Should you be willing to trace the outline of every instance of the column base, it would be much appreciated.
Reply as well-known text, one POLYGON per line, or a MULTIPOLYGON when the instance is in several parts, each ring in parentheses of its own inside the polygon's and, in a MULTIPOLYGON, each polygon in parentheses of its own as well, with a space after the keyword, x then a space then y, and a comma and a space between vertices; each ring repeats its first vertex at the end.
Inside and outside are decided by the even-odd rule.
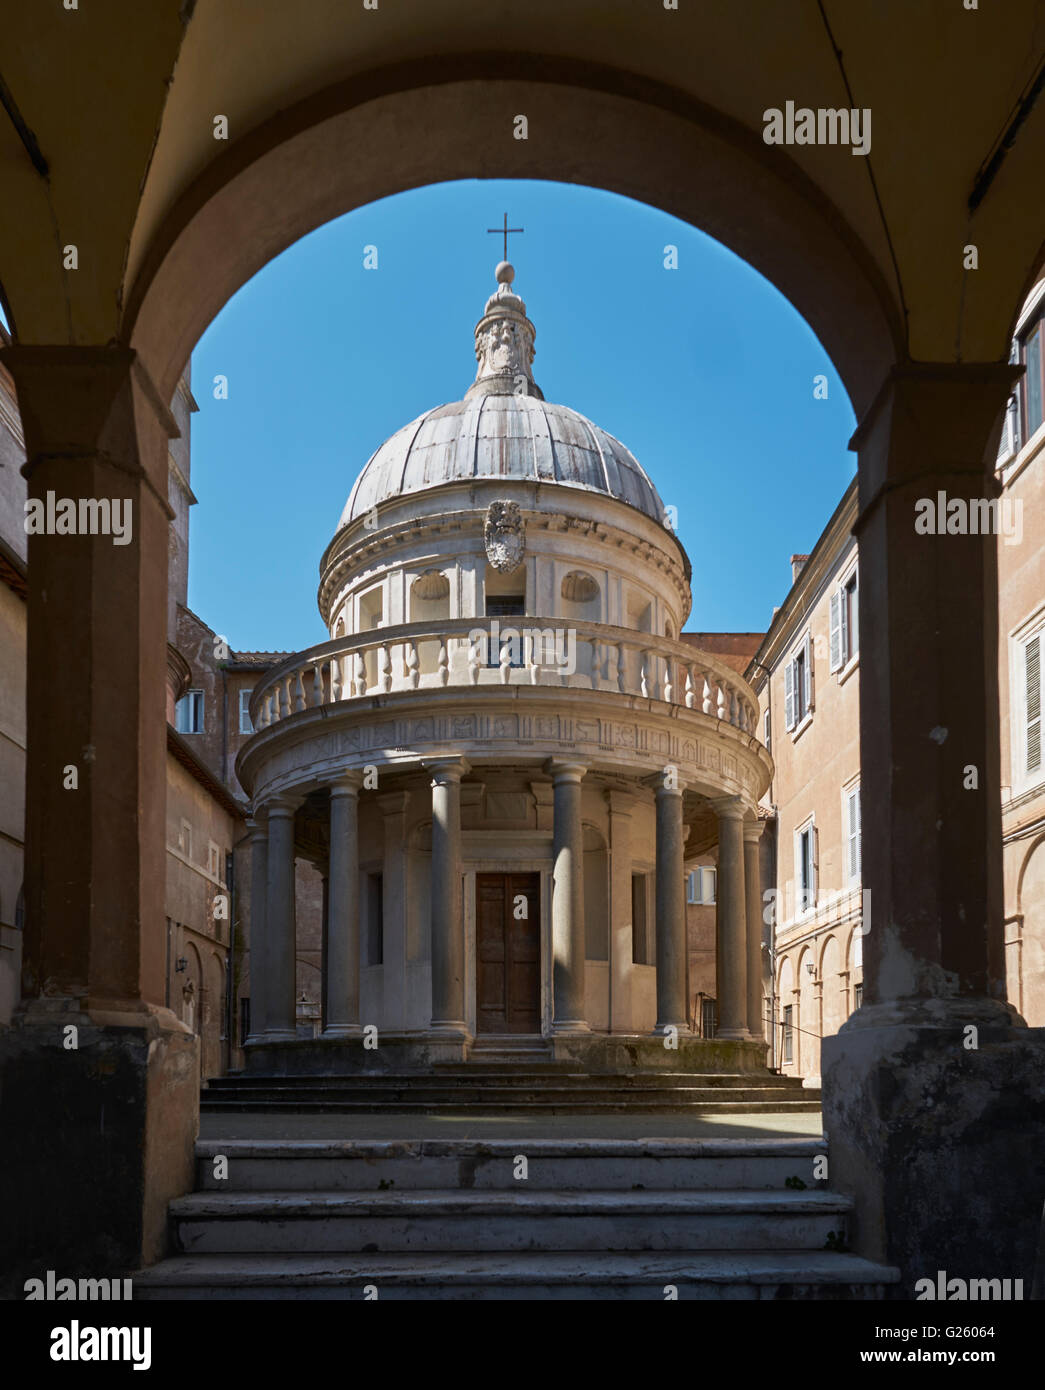
POLYGON ((296 1031, 280 1029, 276 1030, 266 1031, 261 1037, 261 1041, 266 1044, 273 1043, 280 1043, 296 1041, 298 1036, 296 1031))
POLYGON ((684 1021, 673 1023, 665 1023, 658 1021, 651 1032, 650 1036, 661 1038, 668 1036, 691 1036, 691 1031, 688 1022, 684 1021))
POLYGON ((755 1041, 748 1032, 746 1028, 717 1028, 715 1034, 716 1038, 732 1041, 755 1041))
POLYGON ((900 1267, 899 1298, 916 1298, 918 1280, 939 1278, 1023 1280, 1023 1298, 1029 1298, 1042 1216, 1042 1155, 1045 1151, 1045 1029, 1013 1025, 1011 1012, 994 1000, 934 999, 864 1007, 822 1045, 824 1129, 829 1141, 831 1185, 855 1198, 852 1245, 860 1255, 900 1267))
POLYGON ((65 1276, 118 1277, 166 1254, 168 1202, 194 1187, 194 1150, 199 1114, 199 1039, 170 1011, 141 1001, 104 1002, 97 1015, 80 1000, 51 998, 32 1001, 16 1013, 10 1028, 0 1032, 0 1132, 24 1139, 4 1146, 0 1201, 6 1205, 5 1271, 14 1283, 8 1297, 22 1297, 23 1282, 49 1268, 65 1276), (119 1024, 105 1021, 116 1013, 119 1024))
POLYGON ((333 1024, 323 1028, 319 1037, 324 1040, 349 1039, 360 1038, 363 1032, 362 1025, 358 1024, 333 1024))
POLYGON ((588 1035, 592 1032, 590 1024, 586 1020, 580 1019, 576 1020, 565 1020, 552 1022, 551 1031, 551 1036, 564 1035, 588 1035))

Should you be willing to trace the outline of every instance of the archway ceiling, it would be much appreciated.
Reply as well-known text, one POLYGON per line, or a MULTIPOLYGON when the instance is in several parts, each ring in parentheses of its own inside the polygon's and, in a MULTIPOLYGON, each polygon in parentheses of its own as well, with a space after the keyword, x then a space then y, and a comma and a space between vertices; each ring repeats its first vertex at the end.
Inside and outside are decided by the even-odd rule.
MULTIPOLYGON (((128 336, 125 315, 138 276, 177 202, 242 141, 295 103, 374 70, 428 58, 427 73, 455 55, 527 52, 557 60, 556 81, 567 81, 571 62, 583 87, 600 64, 658 84, 720 116, 728 139, 745 132, 749 147, 803 189, 815 185, 879 278, 876 292, 902 341, 905 310, 908 354, 919 360, 989 360, 1002 356, 1016 306, 1041 259, 1045 202, 1041 172, 1045 141, 1045 99, 1031 113, 974 217, 966 206, 973 184, 1041 59, 1045 33, 1044 0, 1013 0, 976 9, 892 0, 824 2, 856 106, 872 108, 872 149, 868 160, 839 147, 764 147, 761 114, 770 105, 850 106, 840 68, 815 0, 757 0, 713 6, 686 3, 675 13, 652 2, 529 0, 522 12, 514 0, 399 0, 370 11, 344 0, 196 0, 86 0, 68 12, 55 4, 9 6, 4 18, 3 79, 50 168, 48 181, 37 172, 9 119, 0 116, 0 173, 5 211, 0 227, 0 276, 21 342, 100 343, 128 336), (80 270, 63 272, 59 248, 73 241, 79 248, 80 270), (978 246, 980 270, 965 274, 961 248, 970 241, 978 246), (214 141, 212 117, 229 117, 230 142, 214 141)), ((548 140, 547 177, 570 178, 570 168, 555 153, 563 132, 532 130, 527 146, 511 140, 508 114, 501 177, 543 167, 536 143, 548 140)), ((401 132, 405 143, 424 135, 416 127, 401 132)))

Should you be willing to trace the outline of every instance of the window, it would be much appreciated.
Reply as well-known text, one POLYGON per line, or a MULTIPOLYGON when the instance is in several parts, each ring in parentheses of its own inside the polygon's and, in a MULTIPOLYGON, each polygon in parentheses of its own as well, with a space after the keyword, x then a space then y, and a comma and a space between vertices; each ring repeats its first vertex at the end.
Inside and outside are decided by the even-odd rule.
POLYGON ((858 577, 855 569, 832 594, 830 601, 830 668, 832 672, 844 668, 858 653, 858 577))
POLYGON ((815 908, 816 896, 816 827, 811 821, 795 833, 795 878, 797 890, 797 911, 800 915, 815 908))
POLYGON ((846 877, 849 885, 859 881, 861 873, 861 817, 859 784, 845 792, 846 877))
POLYGON ((771 717, 770 708, 767 706, 763 716, 764 745, 767 751, 771 751, 771 717))
POLYGON ((652 964, 652 953, 650 947, 646 907, 647 903, 646 874, 632 874, 632 961, 636 964, 652 964))
POLYGON ((862 1006, 863 990, 863 984, 861 982, 854 984, 853 995, 853 1005, 854 1011, 862 1006))
POLYGON ((179 836, 179 848, 185 857, 191 860, 192 856, 192 828, 190 822, 183 819, 181 825, 179 836))
POLYGON ((811 635, 807 633, 799 649, 785 667, 785 704, 786 726, 789 731, 799 726, 811 712, 813 705, 813 653, 811 635))
POLYGON ((1045 354, 1043 350, 1043 336, 1045 332, 1045 308, 1039 308, 1037 315, 1028 328, 1021 335, 1020 357, 1026 369, 1021 388, 1023 411, 1025 426, 1024 437, 1029 439, 1043 423, 1043 400, 1045 396, 1045 354))
POLYGON ((176 704, 176 731, 183 734, 193 734, 202 733, 204 728, 204 693, 202 689, 192 689, 176 704))
POLYGON ((245 687, 239 690, 239 733, 244 734, 251 734, 255 731, 250 717, 249 706, 253 692, 252 688, 245 687))
POLYGON ((221 853, 220 848, 212 839, 208 846, 208 872, 216 878, 219 876, 221 853))
POLYGON ((1022 735, 1018 766, 1021 778, 1037 780, 1042 768, 1042 641, 1045 629, 1040 629, 1019 644, 1017 665, 1018 693, 1020 698, 1022 735))
POLYGON ((691 904, 704 905, 714 905, 716 901, 717 871, 714 867, 702 866, 690 872, 687 876, 687 902, 691 904))
MULTIPOLYGON (((492 641, 487 643, 487 667, 500 668, 502 652, 507 646, 510 658, 509 665, 514 668, 521 668, 524 664, 524 656, 522 634, 518 629, 509 629, 514 635, 502 635, 499 644, 496 648, 492 641)), ((523 616, 525 612, 525 596, 492 595, 485 598, 486 617, 498 618, 523 616)))
POLYGON ((783 1063, 791 1063, 793 1059, 793 1005, 788 1005, 783 1007, 783 1023, 782 1027, 783 1037, 783 1063))
POLYGON ((367 877, 367 909, 368 943, 367 962, 370 966, 383 964, 383 875, 379 873, 370 873, 367 877))

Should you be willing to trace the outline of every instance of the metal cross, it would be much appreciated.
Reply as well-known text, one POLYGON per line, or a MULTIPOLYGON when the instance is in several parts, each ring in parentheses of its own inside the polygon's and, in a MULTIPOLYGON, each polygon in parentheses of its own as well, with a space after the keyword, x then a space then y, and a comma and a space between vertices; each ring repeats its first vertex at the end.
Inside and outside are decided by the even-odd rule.
POLYGON ((502 228, 497 228, 487 229, 487 234, 499 234, 503 236, 504 253, 502 258, 506 263, 508 259, 508 234, 521 233, 525 230, 521 228, 508 228, 508 216, 506 212, 504 215, 502 228))

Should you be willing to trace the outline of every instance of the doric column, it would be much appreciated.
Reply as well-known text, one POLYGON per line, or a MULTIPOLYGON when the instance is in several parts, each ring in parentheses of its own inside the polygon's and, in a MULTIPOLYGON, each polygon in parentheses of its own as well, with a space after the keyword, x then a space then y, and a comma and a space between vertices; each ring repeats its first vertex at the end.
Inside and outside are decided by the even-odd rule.
POLYGON ((464 1002, 464 932, 461 892, 460 781, 470 766, 463 757, 448 757, 424 763, 432 775, 431 917, 432 1013, 432 1031, 456 1037, 467 1036, 464 1002))
MULTIPOLYGON (((387 1028, 403 1028, 407 1022, 406 961, 407 955, 406 930, 407 897, 406 893, 407 837, 406 820, 411 792, 403 790, 380 794, 376 799, 383 823, 382 890, 383 898, 382 1013, 387 1028)), ((460 853, 457 849, 457 877, 460 884, 460 853)), ((461 917, 459 887, 457 917, 461 917)), ((463 922, 460 927, 463 943, 463 922)))
POLYGON ((359 1014, 359 971, 360 953, 359 930, 358 805, 362 774, 349 771, 336 779, 330 787, 330 838, 327 900, 326 965, 324 992, 326 1004, 322 1037, 327 1038, 349 1037, 361 1033, 359 1014))
POLYGON ((654 784, 656 800, 656 919, 655 923, 657 1018, 654 1033, 663 1034, 670 1028, 687 1033, 687 940, 684 878, 683 793, 680 785, 666 785, 667 777, 659 775, 654 784))
POLYGON ((628 793, 608 789, 604 793, 609 812, 610 875, 610 1032, 633 1032, 632 1022, 631 979, 633 960, 632 887, 632 811, 635 799, 628 793))
POLYGON ((297 799, 289 797, 276 797, 267 803, 268 817, 268 895, 266 925, 267 947, 264 954, 266 967, 265 998, 267 1021, 265 1038, 267 1042, 292 1040, 296 1038, 295 986, 296 982, 296 948, 294 822, 297 799))
POLYGON ((743 827, 746 919, 747 927, 746 944, 747 1018, 748 1032, 753 1039, 760 1042, 765 1040, 765 1025, 763 1016, 762 967, 763 921, 759 846, 763 829, 763 822, 756 820, 745 822, 743 827))
POLYGON ((545 768, 553 778, 554 812, 553 847, 552 936, 553 968, 553 1032, 590 1032, 590 1027, 585 1018, 585 935, 583 884, 584 869, 581 809, 581 781, 586 771, 586 764, 551 759, 545 768))
POLYGON ((728 1039, 747 1039, 747 972, 743 829, 745 807, 740 796, 716 799, 711 803, 718 816, 719 846, 717 881, 717 970, 718 1024, 716 1036, 728 1039))
POLYGON ((248 823, 251 843, 250 949, 250 1028, 247 1045, 257 1044, 262 1041, 267 1027, 267 1010, 265 989, 267 978, 265 956, 267 939, 266 926, 266 913, 268 889, 268 837, 267 818, 263 810, 257 808, 248 823))

